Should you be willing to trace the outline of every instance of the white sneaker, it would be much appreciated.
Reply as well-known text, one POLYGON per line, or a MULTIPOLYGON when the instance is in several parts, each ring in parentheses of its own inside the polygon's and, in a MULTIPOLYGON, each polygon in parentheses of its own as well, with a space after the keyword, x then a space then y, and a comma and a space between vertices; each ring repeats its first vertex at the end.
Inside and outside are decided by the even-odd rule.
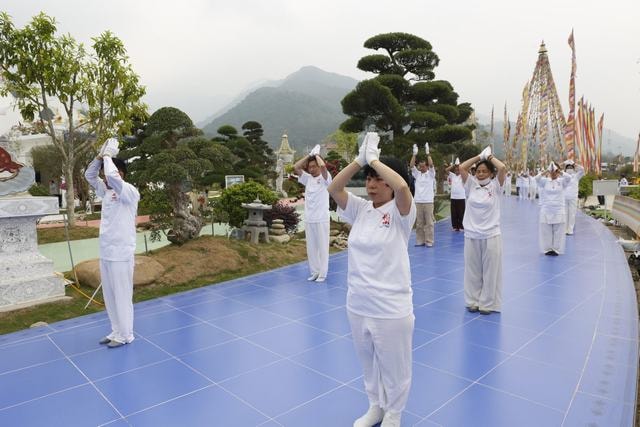
POLYGON ((318 282, 324 282, 326 279, 326 277, 325 277, 320 276, 316 278, 315 281, 318 282))
POLYGON ((371 427, 377 424, 382 421, 385 414, 383 410, 379 406, 375 405, 371 405, 369 409, 363 416, 354 421, 353 427, 371 427))
POLYGON ((380 427, 400 427, 401 425, 401 413, 395 412, 387 412, 385 414, 381 424, 380 427))
POLYGON ((307 281, 315 281, 318 277, 319 274, 317 273, 312 273, 312 275, 307 278, 307 281))

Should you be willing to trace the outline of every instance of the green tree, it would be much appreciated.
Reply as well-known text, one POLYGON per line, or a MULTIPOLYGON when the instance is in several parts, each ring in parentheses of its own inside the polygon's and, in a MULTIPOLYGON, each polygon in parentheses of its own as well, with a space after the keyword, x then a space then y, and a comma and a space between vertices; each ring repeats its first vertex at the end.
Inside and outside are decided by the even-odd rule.
POLYGON ((132 124, 131 118, 135 115, 143 115, 147 107, 140 101, 145 91, 129 62, 123 43, 108 31, 93 39, 91 54, 70 35, 56 36, 57 29, 55 20, 42 12, 21 29, 15 27, 9 15, 1 12, 0 20, 0 94, 4 96, 10 93, 15 97, 17 106, 25 120, 30 121, 38 118, 62 157, 61 169, 67 184, 67 210, 70 224, 75 225, 74 207, 75 189, 73 174, 74 169, 85 153, 114 133, 123 134, 128 132, 132 124), (56 118, 52 108, 55 103, 59 104, 67 122, 63 133, 55 125, 56 118))
POLYGON ((342 158, 348 162, 352 161, 357 154, 358 150, 357 133, 346 132, 339 129, 325 138, 324 143, 334 142, 336 145, 335 150, 342 158))
POLYGON ((219 136, 214 137, 213 141, 222 143, 235 156, 236 160, 232 165, 232 170, 233 174, 244 175, 246 179, 251 179, 266 184, 267 180, 275 175, 274 166, 274 158, 272 149, 268 145, 268 143, 262 140, 259 135, 263 133, 262 126, 257 122, 247 122, 242 126, 245 131, 243 136, 239 135, 237 129, 230 125, 224 125, 217 129, 219 136))
POLYGON ((214 169, 214 165, 230 161, 233 157, 230 152, 219 144, 200 135, 199 130, 194 128, 190 118, 180 110, 170 107, 164 107, 153 113, 147 122, 154 126, 148 126, 140 132, 143 137, 132 140, 122 152, 123 157, 131 159, 131 180, 142 189, 143 199, 140 208, 150 215, 154 228, 153 239, 159 238, 161 232, 166 232, 167 239, 173 243, 181 244, 198 236, 203 224, 202 217, 188 207, 190 202, 188 193, 191 189, 202 187, 204 178, 214 169))
POLYGON ((342 101, 343 112, 350 117, 341 126, 342 130, 348 132, 361 132, 367 124, 373 124, 382 131, 393 135, 393 145, 389 138, 383 138, 382 145, 383 152, 406 158, 412 144, 416 143, 420 145, 429 142, 435 145, 470 140, 472 126, 463 125, 473 111, 469 103, 458 103, 458 95, 448 81, 435 80, 434 68, 439 64, 439 58, 432 50, 431 43, 414 35, 405 33, 387 33, 372 37, 363 44, 365 48, 383 51, 384 54, 367 55, 359 60, 357 67, 361 70, 378 74, 375 78, 360 82, 353 91, 346 95, 342 101))

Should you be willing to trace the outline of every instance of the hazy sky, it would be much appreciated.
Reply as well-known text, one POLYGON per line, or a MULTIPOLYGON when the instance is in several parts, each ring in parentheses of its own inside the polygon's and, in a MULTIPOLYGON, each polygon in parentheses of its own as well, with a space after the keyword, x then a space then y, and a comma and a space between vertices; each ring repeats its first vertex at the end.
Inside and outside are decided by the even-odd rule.
POLYGON ((429 40, 440 59, 435 78, 450 80, 462 101, 471 102, 479 115, 488 116, 493 104, 500 119, 506 100, 511 120, 519 113, 521 90, 533 71, 540 42, 545 41, 563 109, 567 114, 570 55, 567 38, 574 27, 578 59, 577 100, 583 95, 596 107, 596 114, 605 113, 605 126, 634 139, 640 130, 640 0, 538 0, 525 2, 520 0, 451 1, 401 0, 392 1, 306 0, 151 0, 65 1, 2 0, 0 9, 12 15, 15 24, 21 27, 41 10, 58 19, 58 29, 89 45, 91 38, 109 29, 124 41, 134 68, 147 88, 146 101, 151 111, 166 105, 176 106, 198 121, 210 115, 249 85, 265 79, 280 79, 306 65, 314 65, 328 71, 363 79, 373 77, 356 69, 358 58, 373 52, 362 47, 367 37, 386 32, 408 32, 429 40))

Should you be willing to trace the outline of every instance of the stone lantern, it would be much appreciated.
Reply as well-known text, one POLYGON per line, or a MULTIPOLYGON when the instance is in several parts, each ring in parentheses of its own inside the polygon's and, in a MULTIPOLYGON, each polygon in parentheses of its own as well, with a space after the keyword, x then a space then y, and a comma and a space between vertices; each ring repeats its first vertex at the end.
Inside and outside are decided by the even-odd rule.
POLYGON ((269 205, 263 204, 259 198, 250 203, 245 203, 241 204, 242 207, 248 210, 249 214, 248 218, 244 222, 242 229, 245 233, 250 233, 251 237, 251 243, 257 244, 260 240, 260 236, 262 235, 264 243, 269 241, 268 234, 268 230, 266 222, 263 218, 263 212, 273 208, 269 205))

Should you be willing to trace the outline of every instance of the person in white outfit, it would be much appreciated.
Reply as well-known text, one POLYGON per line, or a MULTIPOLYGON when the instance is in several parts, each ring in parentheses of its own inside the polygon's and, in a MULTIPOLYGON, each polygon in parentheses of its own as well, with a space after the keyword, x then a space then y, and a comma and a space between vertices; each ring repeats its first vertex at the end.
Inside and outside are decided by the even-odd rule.
POLYGON ((508 197, 512 196, 511 195, 512 187, 512 176, 511 172, 507 172, 505 179, 504 190, 503 194, 508 197))
POLYGON ((564 253, 566 225, 565 196, 565 191, 571 180, 571 175, 563 172, 555 162, 551 162, 546 171, 539 173, 536 177, 537 182, 543 193, 542 203, 540 208, 539 235, 540 250, 546 255, 555 256, 564 253))
POLYGON ((407 246, 416 216, 416 209, 409 187, 409 181, 406 166, 396 159, 390 158, 379 159, 379 137, 375 132, 368 132, 361 146, 359 156, 336 176, 329 187, 329 192, 337 204, 339 215, 352 226, 348 241, 348 276, 347 311, 357 355, 363 366, 365 389, 370 405, 369 410, 354 422, 353 427, 370 427, 381 422, 381 427, 400 427, 401 415, 406 405, 411 385, 412 365, 412 338, 415 319, 413 312, 410 265, 407 246), (345 191, 346 184, 365 165, 366 187, 369 201, 345 191))
POLYGON ((469 312, 479 312, 484 315, 501 311, 502 295, 502 241, 500 225, 500 201, 503 194, 503 187, 506 176, 506 166, 499 160, 491 155, 490 146, 479 155, 469 159, 460 165, 460 171, 465 188, 467 199, 464 220, 465 237, 464 256, 465 265, 464 276, 464 286, 465 304, 469 312), (467 173, 471 165, 477 161, 475 177, 467 173))
POLYGON ((416 232, 416 246, 423 246, 432 247, 434 243, 434 206, 435 170, 432 159, 429 153, 429 145, 425 142, 425 147, 426 159, 420 159, 416 168, 416 157, 418 153, 418 147, 414 143, 412 156, 410 162, 411 173, 415 180, 415 194, 414 199, 417 209, 416 232))
POLYGON ((565 190, 565 200, 566 222, 566 235, 573 235, 574 231, 579 189, 579 182, 585 172, 583 167, 580 165, 576 165, 573 160, 567 160, 564 162, 565 168, 565 172, 571 176, 571 180, 565 190))
POLYGON ((538 192, 537 184, 535 179, 535 175, 533 170, 530 170, 529 175, 529 199, 531 200, 535 200, 538 192))
POLYGON ((325 282, 328 271, 329 247, 330 220, 329 207, 329 195, 327 188, 331 182, 332 178, 326 167, 325 163, 319 154, 320 146, 316 145, 310 154, 304 157, 294 164, 294 172, 298 177, 298 181, 305 186, 305 229, 306 245, 310 274, 307 281, 325 282))
POLYGON ((118 141, 114 137, 105 143, 98 156, 89 164, 84 177, 102 200, 102 206, 99 236, 100 264, 100 274, 105 305, 111 325, 111 333, 100 340, 100 344, 106 345, 111 349, 134 341, 133 326, 133 287, 134 255, 136 244, 136 224, 137 208, 140 197, 138 190, 132 185, 124 181, 127 170, 125 161, 115 157, 118 152, 118 141), (102 171, 103 179, 98 177, 102 171))
POLYGON ((524 171, 521 175, 521 184, 520 199, 523 200, 528 200, 529 198, 529 184, 530 184, 528 172, 524 171))
POLYGON ((448 180, 452 189, 450 197, 450 212, 452 227, 454 231, 458 232, 464 230, 463 222, 465 207, 465 201, 466 197, 464 187, 462 183, 462 179, 460 175, 459 168, 460 161, 457 157, 454 163, 455 164, 447 166, 445 170, 448 174, 448 180))

